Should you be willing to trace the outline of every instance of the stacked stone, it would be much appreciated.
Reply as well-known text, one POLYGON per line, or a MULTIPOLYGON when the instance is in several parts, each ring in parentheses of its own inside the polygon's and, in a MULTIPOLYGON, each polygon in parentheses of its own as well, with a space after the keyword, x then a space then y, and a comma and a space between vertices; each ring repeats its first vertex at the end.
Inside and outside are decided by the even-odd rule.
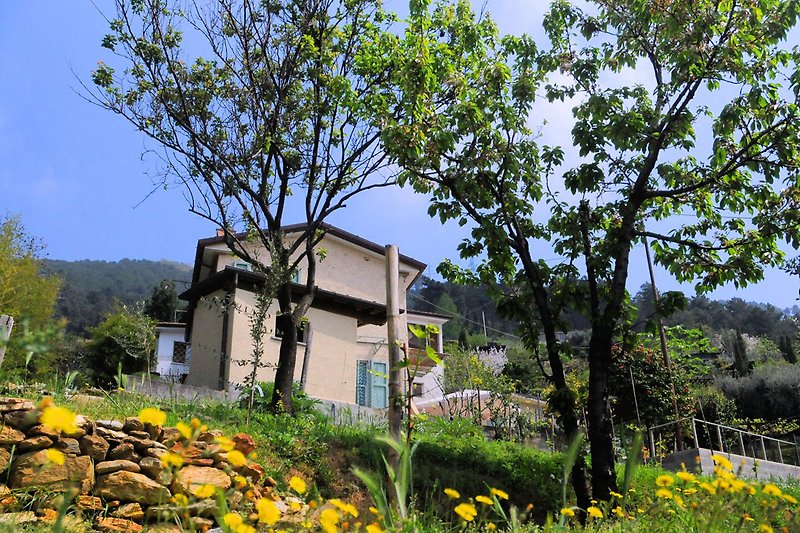
MULTIPOLYGON (((71 492, 75 497, 75 508, 98 516, 96 526, 101 531, 141 531, 143 523, 160 524, 158 531, 182 530, 169 524, 182 523, 195 529, 205 529, 212 526, 216 508, 215 498, 197 499, 190 495, 199 486, 209 484, 226 491, 229 509, 236 509, 245 497, 241 490, 253 491, 254 498, 260 496, 276 484, 268 476, 262 485, 263 470, 259 464, 248 461, 245 465, 234 467, 227 462, 226 453, 214 442, 222 433, 214 430, 201 433, 195 442, 187 443, 176 428, 151 426, 132 416, 123 420, 92 420, 78 414, 76 432, 59 434, 39 424, 40 412, 31 401, 19 398, 0 398, 0 414, 3 420, 0 429, 0 472, 9 469, 7 486, 0 485, 0 511, 14 508, 17 502, 10 489, 49 494, 71 492), (184 465, 174 473, 162 466, 161 456, 170 451, 184 457, 184 465), (64 463, 60 465, 48 461, 47 451, 51 447, 64 453, 64 463), (174 503, 173 495, 186 494, 190 503, 182 507, 174 503), (238 475, 248 479, 248 487, 236 487, 233 478, 238 475)), ((234 446, 246 456, 254 450, 253 439, 244 433, 233 437, 234 446)), ((53 511, 44 504, 37 519, 53 520, 53 511)), ((32 518, 30 513, 16 513, 20 523, 32 518)), ((12 517, 4 516, 0 522, 8 522, 12 517)))

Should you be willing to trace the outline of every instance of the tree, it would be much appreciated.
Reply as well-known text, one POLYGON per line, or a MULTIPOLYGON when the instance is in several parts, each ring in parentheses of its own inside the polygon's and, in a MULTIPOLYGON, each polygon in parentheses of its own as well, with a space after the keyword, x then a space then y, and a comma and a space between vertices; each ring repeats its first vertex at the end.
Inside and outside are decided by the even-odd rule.
POLYGON ((277 290, 278 328, 282 333, 272 406, 292 412, 291 394, 297 347, 297 330, 314 298, 316 263, 323 250, 314 250, 324 232, 323 221, 358 193, 395 183, 380 144, 380 127, 364 112, 375 88, 386 82, 388 73, 371 59, 372 49, 392 36, 384 31, 391 20, 377 0, 221 0, 205 4, 200 1, 116 0, 117 15, 110 21, 111 33, 104 38, 103 46, 115 52, 123 70, 117 71, 112 64, 101 63, 91 77, 96 87, 91 94, 96 103, 128 120, 161 148, 162 184, 169 185, 171 178, 186 190, 191 211, 223 228, 227 246, 261 273, 269 272, 281 280, 277 290), (289 235, 283 234, 284 220, 290 217, 303 217, 303 230, 289 235), (293 273, 302 266, 304 289, 299 295, 292 292, 293 273))
POLYGON ((120 304, 116 309, 107 315, 104 321, 97 326, 89 329, 91 338, 87 346, 86 360, 92 382, 102 388, 120 387, 124 384, 115 381, 119 372, 126 375, 141 372, 149 372, 156 344, 155 321, 144 314, 141 308, 130 308, 120 304))
POLYGON ((41 273, 39 255, 42 249, 41 244, 27 234, 19 216, 5 216, 0 219, 0 315, 9 315, 13 317, 16 324, 4 362, 4 369, 18 367, 24 363, 24 359, 29 350, 14 345, 13 340, 27 330, 33 335, 41 337, 40 333, 51 340, 64 325, 56 326, 53 320, 54 311, 60 285, 60 280, 55 276, 46 276, 41 273))
POLYGON ((144 313, 155 320, 165 322, 174 321, 178 305, 178 299, 174 284, 169 280, 163 280, 160 284, 154 288, 151 297, 145 304, 144 313))
MULTIPOLYGON (((706 0, 671 2, 597 0, 585 11, 562 0, 553 4, 543 23, 549 43, 540 50, 529 36, 500 38, 490 17, 476 18, 467 2, 437 4, 432 10, 426 1, 413 2, 405 39, 386 55, 406 67, 397 72, 394 104, 405 111, 400 121, 386 119, 385 144, 405 171, 400 180, 432 195, 430 212, 442 218, 475 223, 470 238, 459 246, 462 257, 486 257, 474 273, 447 264, 439 268, 448 277, 487 282, 500 280, 509 289, 503 298, 505 308, 518 314, 530 345, 543 333, 550 376, 556 392, 551 399, 569 436, 578 432, 573 393, 564 380, 558 332, 565 308, 581 309, 590 322, 588 428, 594 497, 605 500, 616 487, 611 418, 606 406, 614 340, 630 320, 626 285, 633 246, 648 238, 656 260, 680 281, 697 280, 700 292, 731 282, 739 287, 761 279, 765 265, 779 265, 785 256, 777 244, 783 239, 795 248, 800 244, 798 102, 800 78, 796 55, 782 49, 787 31, 797 21, 794 1, 724 2, 706 0), (540 105, 573 99, 572 139, 575 153, 567 158, 562 147, 541 145, 529 125, 540 105), (641 79, 629 85, 630 73, 641 79), (545 262, 556 254, 564 260, 545 262)), ((572 475, 580 507, 589 504, 579 460, 572 475)))

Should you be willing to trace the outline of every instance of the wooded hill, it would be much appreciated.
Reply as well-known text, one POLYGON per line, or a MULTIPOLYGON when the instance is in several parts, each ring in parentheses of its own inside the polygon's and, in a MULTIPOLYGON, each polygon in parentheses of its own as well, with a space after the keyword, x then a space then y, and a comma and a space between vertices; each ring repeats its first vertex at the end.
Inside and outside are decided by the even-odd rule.
POLYGON ((73 261, 55 260, 43 260, 42 273, 56 275, 63 280, 57 303, 56 316, 68 319, 67 332, 78 334, 85 333, 85 328, 99 324, 107 312, 118 302, 128 305, 148 300, 157 286, 164 280, 172 280, 178 292, 182 292, 191 280, 191 265, 164 260, 160 261, 123 259, 115 262, 88 260, 73 261))

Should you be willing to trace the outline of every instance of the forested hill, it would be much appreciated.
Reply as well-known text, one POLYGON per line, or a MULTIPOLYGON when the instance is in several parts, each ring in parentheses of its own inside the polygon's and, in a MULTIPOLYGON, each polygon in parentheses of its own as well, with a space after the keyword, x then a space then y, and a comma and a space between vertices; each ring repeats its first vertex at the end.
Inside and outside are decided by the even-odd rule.
POLYGON ((148 300, 157 286, 164 280, 172 280, 178 292, 182 292, 185 283, 191 280, 191 265, 163 260, 159 261, 123 259, 117 262, 86 260, 75 261, 51 260, 43 260, 43 271, 48 274, 55 274, 63 280, 57 303, 56 315, 68 319, 68 331, 72 333, 84 333, 86 327, 97 325, 117 301, 127 304, 148 300))

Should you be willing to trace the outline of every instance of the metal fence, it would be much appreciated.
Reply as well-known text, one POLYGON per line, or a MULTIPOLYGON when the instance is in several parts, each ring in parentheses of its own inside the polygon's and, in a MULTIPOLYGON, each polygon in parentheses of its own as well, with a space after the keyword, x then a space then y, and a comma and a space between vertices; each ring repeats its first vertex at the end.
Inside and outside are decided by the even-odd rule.
POLYGON ((770 461, 785 464, 800 466, 800 451, 796 442, 787 441, 691 417, 651 427, 648 431, 650 453, 655 457, 683 449, 683 443, 676 437, 678 424, 680 424, 682 435, 691 436, 695 448, 703 448, 726 453, 736 454, 755 459, 770 461))

